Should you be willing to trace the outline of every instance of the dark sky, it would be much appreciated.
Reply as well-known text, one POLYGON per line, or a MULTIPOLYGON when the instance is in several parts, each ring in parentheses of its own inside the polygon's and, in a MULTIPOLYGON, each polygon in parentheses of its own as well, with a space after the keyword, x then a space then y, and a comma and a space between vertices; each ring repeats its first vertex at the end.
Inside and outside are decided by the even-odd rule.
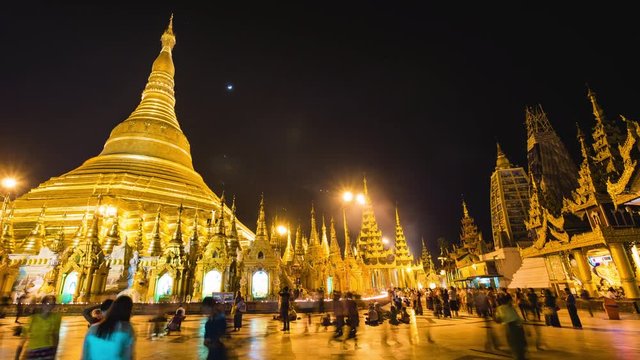
MULTIPOLYGON (((310 202, 314 200, 318 213, 340 217, 338 194, 342 188, 359 186, 364 173, 384 235, 393 238, 393 206, 397 202, 410 245, 418 252, 420 235, 433 244, 440 235, 457 242, 463 194, 486 239, 490 239, 489 200, 489 177, 495 165, 495 143, 497 139, 512 162, 526 167, 525 106, 541 103, 571 152, 577 156, 575 122, 589 130, 593 122, 585 82, 597 92, 601 104, 610 118, 622 114, 636 119, 640 114, 639 93, 639 28, 630 9, 574 8, 570 13, 550 7, 490 7, 467 8, 461 3, 451 10, 395 1, 339 2, 314 1, 304 5, 261 5, 230 1, 205 7, 149 3, 103 7, 83 5, 42 5, 32 1, 20 8, 4 7, 0 15, 0 39, 2 45, 0 95, 0 165, 3 171, 21 173, 25 177, 22 191, 79 166, 84 160, 99 153, 112 128, 133 112, 160 46, 159 38, 174 11, 177 116, 192 146, 194 166, 216 193, 237 194, 240 220, 254 229, 260 192, 264 192, 270 217, 275 212, 307 227, 310 202), (234 83, 234 92, 226 92, 227 83, 234 83)), ((360 218, 354 209, 349 214, 354 230, 360 218)))

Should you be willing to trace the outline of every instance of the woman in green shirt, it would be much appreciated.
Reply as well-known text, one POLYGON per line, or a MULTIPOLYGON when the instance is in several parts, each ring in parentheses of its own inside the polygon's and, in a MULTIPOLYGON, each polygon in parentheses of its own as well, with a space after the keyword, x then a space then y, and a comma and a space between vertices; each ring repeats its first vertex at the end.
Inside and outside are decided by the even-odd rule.
POLYGON ((42 306, 39 312, 35 313, 30 317, 30 321, 26 331, 23 332, 23 339, 18 348, 16 355, 16 360, 21 358, 20 357, 26 342, 26 349, 25 358, 28 360, 51 360, 55 359, 59 340, 59 335, 61 320, 61 314, 52 312, 56 304, 55 296, 49 295, 42 298, 42 306))

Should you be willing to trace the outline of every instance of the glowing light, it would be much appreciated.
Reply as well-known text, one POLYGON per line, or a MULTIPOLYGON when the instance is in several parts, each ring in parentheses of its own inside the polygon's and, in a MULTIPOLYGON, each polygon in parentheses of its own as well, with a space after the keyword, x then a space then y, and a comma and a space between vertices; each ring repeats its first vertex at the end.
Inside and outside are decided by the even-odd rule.
POLYGON ((362 194, 357 194, 356 199, 357 202, 361 205, 367 204, 366 203, 366 199, 364 195, 362 194))
POLYGON ((277 230, 278 234, 282 235, 286 234, 288 230, 287 229, 285 226, 281 225, 280 224, 277 228, 277 230))
POLYGON ((7 177, 2 179, 2 187, 6 188, 4 189, 10 190, 15 188, 17 184, 17 180, 15 178, 7 177))
POLYGON ((407 272, 411 272, 412 270, 412 268, 411 267, 407 267, 406 270, 407 272))
POLYGON ((232 84, 227 84, 226 88, 228 92, 229 91, 233 91, 234 89, 234 85, 232 84))
POLYGON ((446 274, 445 270, 441 270, 440 273, 440 275, 445 275, 446 274))
POLYGON ((343 200, 346 202, 351 202, 353 200, 354 196, 350 191, 347 191, 343 193, 343 200))
POLYGON ((429 284, 429 288, 433 290, 436 288, 436 284, 432 282, 429 284))
POLYGON ((388 238, 384 237, 382 239, 382 243, 386 245, 387 244, 389 244, 389 242, 388 238))
POLYGON ((117 214, 117 208, 111 205, 102 205, 98 208, 98 212, 101 216, 110 217, 115 217, 117 214))

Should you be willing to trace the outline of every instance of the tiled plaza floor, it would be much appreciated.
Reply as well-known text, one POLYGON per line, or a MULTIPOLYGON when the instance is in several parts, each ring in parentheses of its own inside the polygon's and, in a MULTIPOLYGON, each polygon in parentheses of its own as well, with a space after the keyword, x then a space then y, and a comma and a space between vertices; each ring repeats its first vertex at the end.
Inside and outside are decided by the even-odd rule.
MULTIPOLYGON (((332 329, 316 328, 318 317, 314 317, 311 327, 302 319, 291 323, 291 334, 284 334, 279 331, 281 325, 269 315, 245 315, 244 326, 239 333, 232 333, 226 344, 230 347, 231 358, 244 359, 363 359, 367 360, 398 359, 509 359, 510 354, 497 351, 485 351, 486 330, 482 320, 462 313, 460 319, 435 319, 430 316, 418 316, 417 320, 408 325, 391 326, 387 323, 379 327, 360 326, 358 334, 358 348, 353 343, 329 342, 332 329), (429 334, 433 342, 428 341, 429 334)), ((592 319, 588 313, 580 312, 584 330, 575 330, 570 327, 556 328, 541 326, 527 326, 529 333, 529 359, 640 359, 640 319, 637 315, 623 314, 621 321, 607 320, 603 312, 597 312, 592 319), (537 350, 535 344, 537 331, 542 339, 544 351, 537 350)), ((148 316, 133 316, 132 321, 137 333, 136 358, 142 360, 206 359, 206 352, 202 344, 204 317, 189 315, 183 323, 182 332, 152 340, 148 338, 152 326, 148 316)), ((63 317, 58 359, 80 359, 82 342, 87 329, 86 321, 80 316, 63 317)), ((18 339, 12 335, 13 319, 0 319, 0 359, 13 359, 18 339)), ((506 347, 503 328, 499 325, 493 325, 502 345, 506 347)), ((560 311, 563 326, 571 326, 566 311, 560 311)))

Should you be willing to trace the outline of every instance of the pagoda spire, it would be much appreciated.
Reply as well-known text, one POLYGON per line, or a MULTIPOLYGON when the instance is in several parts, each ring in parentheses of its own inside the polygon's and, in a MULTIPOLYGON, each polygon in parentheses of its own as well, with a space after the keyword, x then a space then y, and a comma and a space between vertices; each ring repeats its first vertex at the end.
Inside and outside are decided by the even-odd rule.
POLYGON ((330 253, 330 246, 328 241, 327 232, 327 227, 326 229, 324 214, 322 217, 322 240, 321 244, 322 254, 324 258, 325 258, 329 257, 330 253))
POLYGON ((20 248, 19 252, 21 253, 34 255, 38 253, 43 245, 45 241, 46 232, 44 224, 44 220, 46 208, 44 205, 42 208, 35 227, 23 242, 20 248))
POLYGON ((262 240, 267 240, 268 235, 267 234, 267 229, 265 212, 264 207, 264 196, 262 193, 259 208, 259 216, 257 221, 256 240, 259 238, 264 239, 262 240))
POLYGON ((0 238, 0 242, 3 249, 6 255, 14 252, 15 248, 15 240, 13 228, 13 220, 12 222, 13 214, 13 207, 6 219, 2 219, 4 220, 2 231, 2 234, 0 238))
POLYGON ((99 157, 109 155, 120 156, 124 154, 134 154, 176 162, 193 171, 193 167, 189 143, 181 129, 175 111, 175 84, 174 79, 175 69, 172 57, 172 51, 176 43, 176 37, 173 31, 173 14, 168 25, 161 37, 161 50, 154 62, 146 85, 142 94, 140 103, 127 119, 114 128, 99 157))
POLYGON ((338 242, 337 235, 335 227, 335 223, 333 217, 331 217, 330 220, 330 255, 332 259, 341 259, 341 254, 340 247, 338 242))
POLYGON ((162 247, 160 234, 161 216, 161 208, 159 205, 157 212, 151 238, 147 252, 147 256, 158 256, 162 254, 162 247))
POLYGON ((139 219, 138 227, 136 244, 135 249, 138 253, 139 254, 141 254, 144 248, 144 218, 141 216, 139 219))
POLYGON ((118 246, 120 239, 118 228, 119 224, 118 223, 118 217, 116 216, 113 223, 103 241, 102 250, 105 255, 109 255, 113 250, 114 246, 118 246))
POLYGON ((619 147, 624 141, 623 137, 619 129, 610 121, 605 117, 604 112, 596 100, 596 93, 588 87, 588 97, 592 105, 593 112, 596 122, 592 132, 594 156, 593 157, 595 165, 601 168, 603 175, 616 177, 621 173, 623 166, 620 154, 619 147))
POLYGON ((192 233, 188 241, 187 246, 185 250, 193 260, 195 259, 199 250, 199 234, 198 229, 199 223, 198 214, 198 210, 196 209, 194 216, 192 229, 192 233))
POLYGON ((512 166, 505 154, 503 152, 499 143, 496 143, 497 148, 497 152, 496 169, 507 169, 512 167, 512 166))
POLYGON ((239 244, 238 233, 236 223, 236 209, 235 196, 234 194, 232 201, 231 215, 229 236, 227 238, 227 247, 228 251, 232 256, 236 256, 237 249, 239 248, 239 244))
MULTIPOLYGON (((346 260, 354 257, 353 250, 351 246, 348 228, 346 217, 346 212, 343 207, 343 214, 344 232, 345 240, 344 259, 346 260)), ((366 180, 365 183, 366 185, 366 180)))
POLYGON ((91 220, 91 225, 89 226, 85 236, 81 244, 80 245, 85 248, 87 253, 96 253, 101 252, 101 248, 99 240, 99 214, 98 210, 100 206, 100 197, 97 205, 91 220))
POLYGON ((377 222, 374 211, 371 199, 368 192, 367 181, 365 177, 363 180, 363 189, 365 201, 363 205, 361 228, 359 235, 356 241, 357 254, 363 259, 365 263, 386 263, 388 258, 391 253, 391 249, 385 249, 382 240, 382 233, 377 222))
POLYGON ((427 274, 434 271, 434 265, 433 263, 431 254, 427 247, 423 236, 421 240, 422 247, 421 260, 423 264, 423 268, 427 274))
POLYGON ((398 208, 397 205, 395 210, 396 220, 396 229, 395 252, 395 256, 396 264, 401 265, 411 265, 414 259, 409 250, 402 226, 401 226, 398 208))
POLYGON ((319 236, 317 229, 317 227, 315 215, 315 211, 313 203, 311 205, 311 226, 310 239, 309 246, 314 247, 316 247, 320 245, 319 236))
POLYGON ((295 240, 295 245, 294 249, 296 257, 304 257, 305 252, 304 247, 302 241, 302 236, 301 227, 298 225, 296 229, 295 240))
POLYGON ((181 204, 178 209, 178 216, 175 230, 173 235, 169 243, 170 245, 174 245, 182 246, 182 225, 181 227, 182 219, 182 215, 184 208, 182 204, 181 204))
POLYGON ((294 256, 294 251, 291 237, 291 233, 289 223, 287 226, 287 242, 283 253, 282 260, 285 264, 287 264, 293 262, 294 256))
POLYGON ((482 240, 481 235, 478 231, 475 221, 469 214, 466 203, 463 199, 462 206, 463 204, 463 213, 464 215, 461 221, 461 233, 460 238, 462 247, 466 249, 470 253, 475 255, 479 255, 482 251, 482 240))
POLYGON ((88 214, 88 210, 86 210, 81 221, 81 225, 78 228, 73 238, 72 239, 70 246, 71 248, 75 248, 79 246, 79 245, 82 241, 87 230, 88 214))
POLYGON ((220 214, 219 219, 216 225, 216 230, 215 232, 224 236, 226 235, 226 226, 224 218, 225 204, 225 199, 224 190, 220 198, 220 214))

